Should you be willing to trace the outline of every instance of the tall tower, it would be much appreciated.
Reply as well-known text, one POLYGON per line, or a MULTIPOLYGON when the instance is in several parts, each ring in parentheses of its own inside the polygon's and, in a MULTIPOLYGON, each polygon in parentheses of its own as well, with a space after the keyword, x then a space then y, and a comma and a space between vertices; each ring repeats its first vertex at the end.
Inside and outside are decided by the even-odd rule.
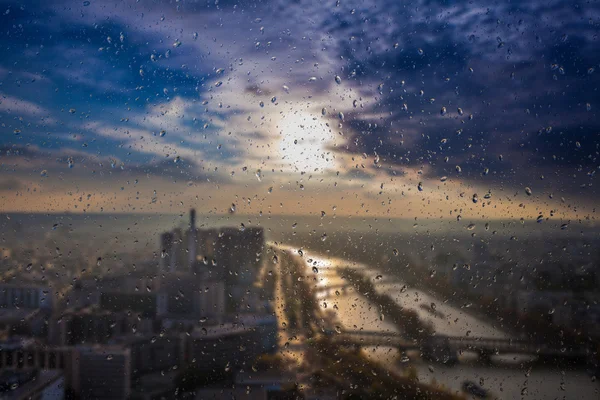
POLYGON ((194 208, 190 209, 190 230, 195 231, 196 227, 195 228, 196 220, 196 212, 194 208))
POLYGON ((196 260, 197 248, 197 240, 196 217, 196 211, 192 208, 190 211, 190 224, 187 236, 188 240, 187 246, 188 248, 188 270, 191 271, 193 270, 196 260))

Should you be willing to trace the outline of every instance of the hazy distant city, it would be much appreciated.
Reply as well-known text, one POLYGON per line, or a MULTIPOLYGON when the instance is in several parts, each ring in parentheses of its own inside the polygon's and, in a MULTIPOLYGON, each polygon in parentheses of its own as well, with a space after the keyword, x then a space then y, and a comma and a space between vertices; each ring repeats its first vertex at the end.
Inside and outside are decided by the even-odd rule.
POLYGON ((506 390, 530 392, 536 398, 559 392, 578 379, 578 392, 584 399, 597 396, 598 348, 600 343, 599 258, 596 242, 580 232, 596 229, 582 224, 579 233, 549 226, 539 238, 523 222, 498 222, 436 232, 405 221, 345 221, 350 228, 327 234, 327 216, 315 219, 271 218, 261 228, 242 216, 204 217, 192 209, 187 216, 164 216, 149 223, 143 215, 39 216, 48 223, 34 226, 27 215, 3 214, 0 301, 2 340, 0 351, 6 398, 128 398, 132 399, 250 397, 255 398, 342 398, 408 395, 436 398, 501 397, 506 390), (109 236, 87 232, 83 226, 112 224, 109 236), (543 381, 565 369, 572 379, 564 379, 553 388, 543 381), (384 381, 375 380, 377 369, 388 376, 384 381), (159 231, 168 220, 173 221, 173 229, 159 231), (349 373, 362 384, 342 379, 349 373), (131 227, 142 225, 143 231, 132 233, 131 227), (123 236, 124 248, 112 236, 123 236), (344 359, 344 372, 335 366, 344 359), (395 233, 384 227, 396 224, 395 233), (152 239, 145 232, 155 232, 152 239))

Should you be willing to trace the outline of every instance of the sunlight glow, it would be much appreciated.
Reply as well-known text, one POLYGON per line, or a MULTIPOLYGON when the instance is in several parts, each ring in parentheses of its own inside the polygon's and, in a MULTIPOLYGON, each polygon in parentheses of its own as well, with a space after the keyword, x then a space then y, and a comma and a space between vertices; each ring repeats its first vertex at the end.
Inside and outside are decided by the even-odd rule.
POLYGON ((335 136, 330 127, 323 121, 307 112, 296 112, 287 114, 281 116, 277 128, 281 138, 279 148, 280 159, 285 168, 291 166, 294 170, 307 171, 334 169, 336 165, 334 155, 329 147, 333 143, 335 136))

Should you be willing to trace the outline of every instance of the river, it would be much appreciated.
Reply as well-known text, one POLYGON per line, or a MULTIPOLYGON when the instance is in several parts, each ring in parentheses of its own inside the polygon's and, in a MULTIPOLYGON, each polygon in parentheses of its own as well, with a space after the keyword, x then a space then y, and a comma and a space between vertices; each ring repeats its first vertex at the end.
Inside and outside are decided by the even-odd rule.
MULTIPOLYGON (((396 277, 384 276, 374 268, 344 260, 324 257, 304 250, 304 258, 307 262, 307 275, 315 275, 317 295, 323 311, 335 313, 336 320, 347 330, 360 330, 397 332, 395 325, 381 318, 378 307, 353 289, 337 272, 338 267, 349 266, 372 278, 378 290, 389 294, 403 307, 412 309, 418 313, 421 319, 430 322, 437 333, 454 336, 509 338, 510 334, 463 310, 442 301, 420 290, 408 287, 396 277), (432 313, 432 302, 436 309, 432 313)), ((483 365, 465 355, 460 357, 460 362, 452 366, 429 364, 414 354, 402 358, 394 348, 369 348, 364 351, 374 359, 401 373, 406 372, 407 368, 415 369, 421 382, 429 384, 433 383, 456 393, 461 393, 461 386, 465 380, 473 381, 485 388, 493 397, 501 399, 575 399, 580 400, 600 398, 600 385, 594 381, 584 368, 566 369, 527 364, 527 357, 519 356, 492 357, 492 364, 483 365)), ((280 246, 290 251, 297 251, 289 247, 280 246)))

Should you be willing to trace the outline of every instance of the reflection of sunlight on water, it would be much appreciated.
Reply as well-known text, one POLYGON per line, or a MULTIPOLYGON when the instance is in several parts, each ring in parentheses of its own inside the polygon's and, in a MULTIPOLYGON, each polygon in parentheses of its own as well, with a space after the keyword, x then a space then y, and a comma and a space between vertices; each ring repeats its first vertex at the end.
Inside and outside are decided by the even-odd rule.
MULTIPOLYGON (((461 386, 466 379, 479 383, 483 379, 485 389, 490 391, 494 397, 505 399, 522 398, 521 391, 523 387, 528 386, 529 394, 523 398, 555 398, 558 391, 568 399, 597 399, 597 387, 583 371, 561 371, 546 369, 532 369, 530 378, 526 376, 527 369, 523 367, 530 360, 530 356, 516 355, 493 356, 492 361, 497 367, 479 365, 476 361, 478 357, 470 352, 465 352, 459 357, 462 362, 450 367, 435 363, 431 364, 421 361, 418 352, 410 352, 401 355, 396 349, 387 347, 367 347, 361 350, 371 360, 382 363, 402 374, 410 367, 416 369, 419 381, 425 383, 435 383, 445 387, 458 394, 463 394, 461 386), (563 392, 559 387, 562 381, 569 390, 563 392)), ((373 310, 378 309, 366 299, 357 293, 348 291, 336 295, 333 288, 346 281, 335 272, 336 267, 351 266, 373 279, 380 273, 372 267, 345 260, 331 259, 315 256, 303 250, 307 276, 317 276, 317 297, 320 308, 324 311, 333 312, 339 324, 346 330, 366 330, 391 332, 396 331, 396 327, 387 321, 381 321, 373 310), (319 271, 316 275, 312 270, 313 264, 309 265, 308 260, 312 260, 319 271), (332 290, 318 290, 330 286, 332 290), (324 303, 328 304, 325 310, 324 303)), ((508 335, 458 308, 440 301, 414 288, 402 289, 403 283, 395 277, 386 274, 376 282, 382 292, 391 294, 401 306, 415 309, 424 320, 433 322, 438 329, 461 336, 470 331, 472 336, 488 336, 507 337, 508 335), (436 302, 436 308, 444 317, 436 316, 419 306, 436 302)), ((298 256, 297 249, 289 246, 277 245, 280 249, 289 251, 298 256)))

